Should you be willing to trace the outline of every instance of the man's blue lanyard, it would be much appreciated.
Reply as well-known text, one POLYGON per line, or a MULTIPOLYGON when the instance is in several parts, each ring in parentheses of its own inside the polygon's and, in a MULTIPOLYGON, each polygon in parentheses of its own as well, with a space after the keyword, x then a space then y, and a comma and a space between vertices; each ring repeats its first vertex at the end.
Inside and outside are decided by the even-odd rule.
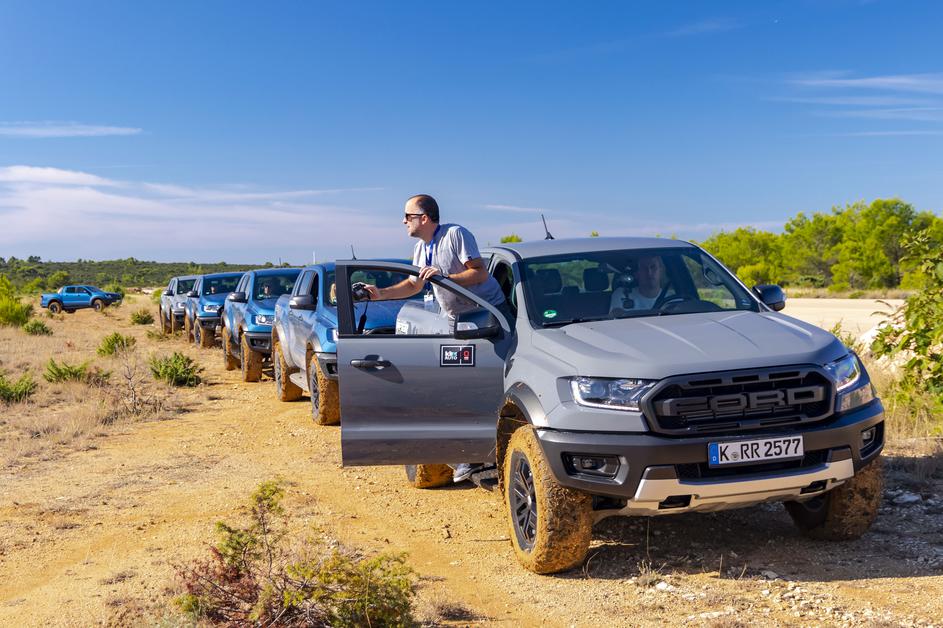
POLYGON ((432 238, 429 244, 425 245, 426 266, 431 266, 432 264, 436 242, 436 238, 441 228, 441 225, 437 225, 432 238))

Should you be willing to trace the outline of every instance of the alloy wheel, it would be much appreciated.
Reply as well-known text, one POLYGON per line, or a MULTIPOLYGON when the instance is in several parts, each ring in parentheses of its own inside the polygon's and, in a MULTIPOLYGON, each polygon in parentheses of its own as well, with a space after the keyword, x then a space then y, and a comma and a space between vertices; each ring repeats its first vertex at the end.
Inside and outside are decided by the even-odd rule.
POLYGON ((522 547, 529 550, 533 548, 537 532, 537 501, 533 476, 530 464, 526 457, 519 452, 514 452, 512 462, 512 476, 510 500, 515 531, 522 547))

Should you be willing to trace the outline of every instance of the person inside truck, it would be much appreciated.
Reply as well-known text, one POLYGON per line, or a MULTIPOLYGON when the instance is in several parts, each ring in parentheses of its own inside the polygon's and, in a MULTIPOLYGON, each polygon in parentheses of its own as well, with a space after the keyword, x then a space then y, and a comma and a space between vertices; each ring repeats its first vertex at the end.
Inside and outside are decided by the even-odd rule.
POLYGON ((628 269, 625 273, 617 274, 613 281, 614 287, 610 303, 610 311, 614 312, 620 310, 643 310, 652 309, 658 301, 665 289, 664 279, 665 275, 663 262, 660 256, 642 256, 636 261, 634 270, 628 269))
MULTIPOLYGON (((440 224, 439 206, 432 196, 419 194, 406 200, 403 222, 407 229, 408 235, 419 240, 414 246, 413 265, 421 268, 418 276, 411 276, 395 284, 384 287, 365 285, 371 300, 387 300, 406 299, 421 292, 430 278, 437 275, 447 278, 494 305, 513 323, 513 317, 498 282, 489 274, 474 237, 466 228, 456 224, 440 224)), ((475 304, 433 284, 432 295, 452 321, 459 314, 474 308, 475 304)), ((460 482, 471 478, 472 474, 486 468, 484 463, 462 463, 454 465, 453 482, 460 482)))

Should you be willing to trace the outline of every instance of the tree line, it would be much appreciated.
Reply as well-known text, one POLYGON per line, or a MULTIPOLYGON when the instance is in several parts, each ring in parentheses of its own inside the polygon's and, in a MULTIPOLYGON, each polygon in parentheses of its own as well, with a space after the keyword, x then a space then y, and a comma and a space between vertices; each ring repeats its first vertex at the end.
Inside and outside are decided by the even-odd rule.
POLYGON ((747 227, 716 233, 699 244, 714 255, 749 285, 765 283, 826 288, 837 291, 845 290, 894 288, 915 289, 924 285, 925 276, 921 264, 906 257, 904 243, 918 233, 926 232, 930 248, 943 246, 943 220, 933 212, 915 210, 913 206, 899 199, 877 199, 870 203, 859 202, 808 215, 802 211, 786 222, 781 234, 747 227))
POLYGON ((193 262, 162 262, 138 260, 134 258, 98 261, 79 259, 73 262, 44 261, 38 256, 31 256, 26 259, 0 257, 0 275, 5 275, 17 291, 23 293, 34 293, 46 290, 53 291, 64 285, 73 284, 86 284, 100 286, 165 286, 172 276, 234 271, 273 267, 271 261, 261 265, 230 264, 224 262, 201 264, 193 262))

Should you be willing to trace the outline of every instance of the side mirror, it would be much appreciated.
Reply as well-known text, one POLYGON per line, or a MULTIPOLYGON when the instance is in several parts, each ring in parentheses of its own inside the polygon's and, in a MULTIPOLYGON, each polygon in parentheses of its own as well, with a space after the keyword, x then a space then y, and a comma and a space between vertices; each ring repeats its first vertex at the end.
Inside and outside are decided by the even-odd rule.
POLYGON ((174 294, 172 290, 168 289, 163 292, 164 297, 165 296, 171 297, 175 295, 174 294))
POLYGON ((786 295, 780 286, 771 284, 761 284, 753 287, 753 291, 757 294, 762 302, 775 311, 780 311, 785 307, 786 295))
POLYGON ((501 327, 497 319, 489 310, 482 308, 478 308, 466 312, 460 313, 456 318, 455 329, 453 334, 454 338, 463 340, 468 339, 489 338, 497 336, 501 332, 501 327))
POLYGON ((195 290, 191 290, 185 294, 188 297, 195 298, 199 296, 198 292, 195 290))
POLYGON ((298 296, 291 297, 289 303, 289 308, 297 310, 316 310, 316 301, 314 295, 296 295, 298 296))
POLYGON ((247 297, 245 292, 233 292, 228 295, 227 300, 236 303, 247 303, 247 297))

